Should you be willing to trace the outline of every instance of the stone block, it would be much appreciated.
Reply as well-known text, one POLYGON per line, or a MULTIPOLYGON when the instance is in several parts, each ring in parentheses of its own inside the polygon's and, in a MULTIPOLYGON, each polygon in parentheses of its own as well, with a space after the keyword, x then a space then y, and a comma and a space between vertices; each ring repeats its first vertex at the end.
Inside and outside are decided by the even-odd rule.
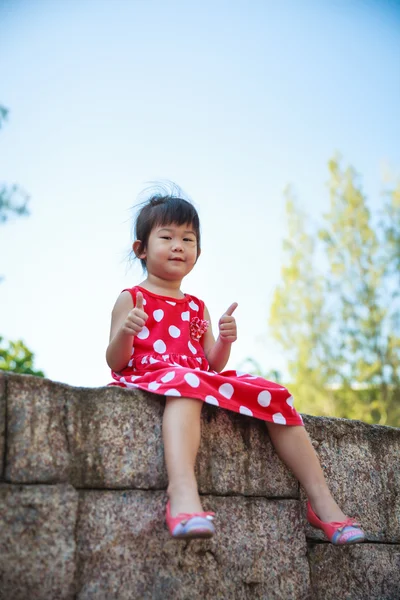
POLYGON ((137 491, 82 491, 77 537, 78 555, 80 570, 77 593, 77 600, 202 600, 206 598, 224 599, 231 598, 239 599, 300 600, 309 598, 309 569, 306 555, 307 551, 298 502, 294 500, 271 501, 260 498, 228 497, 203 497, 204 509, 216 511, 216 536, 210 540, 177 541, 170 538, 165 523, 165 497, 164 493, 137 491))
MULTIPOLYGON (((134 390, 106 387, 94 389, 76 388, 37 377, 11 375, 8 386, 8 443, 6 480, 17 483, 33 482, 54 483, 69 481, 79 488, 107 488, 164 489, 167 485, 162 439, 162 418, 164 403, 163 397, 134 390)), ((272 447, 264 422, 205 405, 202 414, 202 439, 197 464, 198 485, 201 493, 259 495, 270 497, 299 497, 298 483, 281 462, 272 447)))
MULTIPOLYGON (((366 531, 368 541, 400 542, 400 429, 375 425, 369 425, 359 421, 310 417, 304 417, 305 424, 321 461, 328 483, 333 495, 345 513, 358 519, 366 531)), ((308 538, 325 540, 323 533, 307 525, 306 532, 308 538)), ((305 501, 302 508, 305 516, 305 501)))
POLYGON ((335 600, 339 598, 355 600, 398 600, 400 596, 400 549, 399 545, 374 544, 364 543, 343 548, 327 544, 314 544, 309 551, 310 568, 313 596, 314 600, 335 600))
POLYGON ((0 484, 0 600, 73 600, 75 596, 75 542, 74 535, 76 523, 78 500, 78 493, 69 485, 36 485, 28 486, 0 484))
MULTIPOLYGON (((76 487, 105 488, 165 489, 167 485, 162 439, 162 418, 164 401, 162 397, 142 392, 115 388, 100 388, 96 390, 85 390, 84 399, 75 393, 67 403, 68 437, 73 458, 71 480, 76 487)), ((202 439, 196 467, 200 494, 235 494, 298 497, 298 484, 274 452, 264 422, 204 405, 202 416, 202 439)))
POLYGON ((164 459, 161 427, 163 408, 163 398, 147 394, 138 390, 129 390, 112 387, 105 387, 96 389, 85 389, 83 395, 68 393, 67 402, 67 420, 71 454, 73 458, 71 465, 71 481, 76 487, 103 488, 130 488, 161 489, 166 487, 167 481, 164 459))
POLYGON ((274 450, 263 421, 206 405, 203 408, 203 428, 202 439, 197 462, 198 483, 200 492, 205 494, 238 495, 299 498, 298 482, 280 460, 274 450))
POLYGON ((65 403, 64 396, 67 386, 42 378, 25 375, 15 375, 9 374, 7 381, 7 447, 6 480, 15 483, 55 483, 68 481, 70 460, 65 421, 65 403))

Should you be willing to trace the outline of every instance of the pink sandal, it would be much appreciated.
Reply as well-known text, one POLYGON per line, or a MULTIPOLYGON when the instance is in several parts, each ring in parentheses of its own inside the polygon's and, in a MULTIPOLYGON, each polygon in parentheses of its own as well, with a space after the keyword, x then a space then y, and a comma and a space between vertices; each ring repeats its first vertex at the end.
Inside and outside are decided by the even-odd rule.
POLYGON ((204 512, 188 514, 182 513, 178 514, 176 517, 172 517, 170 513, 170 503, 168 500, 166 508, 166 522, 172 537, 179 539, 210 538, 214 535, 215 529, 211 521, 213 520, 215 513, 211 512, 204 512))
POLYGON ((320 520, 313 510, 309 501, 307 502, 307 521, 314 527, 322 530, 330 542, 335 545, 345 545, 363 542, 365 539, 365 535, 359 524, 352 518, 348 518, 342 522, 331 522, 327 523, 320 520))

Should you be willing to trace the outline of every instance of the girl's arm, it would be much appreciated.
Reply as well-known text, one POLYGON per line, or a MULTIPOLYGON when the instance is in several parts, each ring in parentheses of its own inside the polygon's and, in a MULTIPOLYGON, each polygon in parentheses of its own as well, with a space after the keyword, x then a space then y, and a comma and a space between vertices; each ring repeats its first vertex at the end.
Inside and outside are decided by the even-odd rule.
POLYGON ((219 335, 216 341, 213 335, 210 316, 206 305, 204 308, 204 318, 209 321, 210 325, 204 336, 203 342, 203 346, 205 354, 211 369, 217 372, 222 371, 229 359, 231 349, 231 345, 237 338, 236 321, 232 314, 237 307, 237 303, 233 303, 229 308, 222 316, 219 321, 219 335))
POLYGON ((141 331, 148 317, 148 316, 143 310, 143 296, 141 292, 138 292, 136 298, 136 307, 133 306, 133 301, 131 295, 127 290, 120 294, 113 309, 112 314, 110 336, 110 341, 106 353, 106 359, 109 366, 113 371, 118 372, 122 370, 128 363, 131 357, 133 341, 133 337, 141 331))

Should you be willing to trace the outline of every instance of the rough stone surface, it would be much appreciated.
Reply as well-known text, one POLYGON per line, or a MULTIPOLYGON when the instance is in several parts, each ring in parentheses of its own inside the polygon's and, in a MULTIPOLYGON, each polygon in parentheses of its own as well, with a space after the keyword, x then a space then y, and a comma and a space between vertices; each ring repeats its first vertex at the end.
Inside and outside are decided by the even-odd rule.
POLYGON ((215 510, 217 534, 212 540, 187 542, 172 540, 166 528, 164 519, 165 497, 164 493, 132 491, 81 492, 80 515, 77 531, 78 558, 80 566, 77 593, 77 600, 168 600, 216 598, 299 600, 309 598, 309 569, 306 556, 307 550, 297 500, 269 501, 261 498, 225 497, 204 497, 204 508, 215 510))
POLYGON ((74 535, 78 502, 78 494, 71 486, 65 485, 54 486, 44 485, 25 486, 0 484, 0 600, 73 600, 75 592, 75 542, 74 535))
POLYGON ((167 478, 164 461, 161 425, 163 409, 163 399, 142 392, 109 387, 83 390, 85 395, 69 393, 67 404, 67 419, 71 453, 73 457, 71 469, 71 481, 77 487, 102 488, 118 488, 160 489, 167 486, 167 478))
POLYGON ((64 395, 66 386, 42 378, 25 375, 10 375, 7 379, 7 453, 6 476, 7 481, 18 483, 32 482, 39 483, 52 483, 68 481, 70 460, 65 422, 65 408, 64 395))
POLYGON ((0 473, 13 485, 0 484, 0 600, 105 600, 230 598, 235 599, 328 600, 332 598, 400 600, 400 429, 367 425, 358 421, 305 417, 306 427, 319 455, 332 492, 345 511, 362 521, 369 543, 341 549, 321 542, 323 534, 306 524, 304 494, 300 502, 298 484, 275 455, 263 422, 205 405, 202 416, 202 442, 197 464, 199 488, 204 497, 204 508, 216 510, 217 535, 211 541, 178 542, 170 538, 165 525, 165 488, 167 484, 161 433, 163 399, 158 396, 116 388, 76 388, 35 377, 0 373, 0 473), (69 485, 49 485, 58 482, 69 482, 82 489, 79 493, 69 485), (310 541, 307 555, 305 533, 310 541))
POLYGON ((198 482, 200 491, 206 494, 220 494, 224 495, 237 494, 272 497, 284 497, 299 498, 299 487, 297 481, 280 460, 274 450, 267 432, 266 424, 262 421, 206 405, 203 408, 203 426, 202 440, 198 456, 197 465, 198 482))
MULTIPOLYGON (((164 461, 161 426, 164 401, 159 396, 117 388, 103 388, 80 391, 80 396, 74 391, 70 398, 66 390, 68 432, 72 461, 71 481, 76 487, 107 488, 164 489, 167 485, 167 476, 164 461)), ((274 452, 264 422, 233 414, 204 405, 202 419, 202 441, 197 463, 198 486, 201 493, 258 495, 286 497, 299 497, 298 484, 274 452)))
MULTIPOLYGON (((76 388, 35 377, 10 376, 8 388, 8 447, 6 473, 7 480, 15 483, 32 482, 56 483, 69 481, 78 488, 107 488, 164 489, 167 485, 167 476, 164 461, 161 426, 164 401, 161 397, 139 391, 105 387, 94 389, 76 388)), ((264 422, 204 405, 202 417, 202 441, 197 463, 198 485, 201 493, 259 495, 297 498, 299 494, 298 484, 274 452, 264 422)))
POLYGON ((6 448, 5 447, 6 442, 5 431, 6 409, 6 375, 0 370, 0 480, 4 479, 4 465, 6 448))
MULTIPOLYGON (((333 495, 345 513, 358 519, 362 524, 370 541, 400 542, 400 429, 366 424, 362 422, 349 420, 306 417, 305 423, 318 454, 333 495)), ((323 533, 307 525, 306 536, 315 539, 325 539, 323 533)))
POLYGON ((374 544, 370 543, 343 548, 335 547, 329 544, 316 544, 309 550, 310 568, 314 600, 336 600, 340 599, 359 600, 398 600, 400 596, 400 547, 394 545, 374 544))

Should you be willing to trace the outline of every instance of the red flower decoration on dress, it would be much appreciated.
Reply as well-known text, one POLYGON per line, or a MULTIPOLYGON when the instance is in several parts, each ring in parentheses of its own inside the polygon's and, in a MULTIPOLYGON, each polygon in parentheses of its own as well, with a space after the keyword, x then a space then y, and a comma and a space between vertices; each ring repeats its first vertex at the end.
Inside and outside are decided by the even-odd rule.
POLYGON ((193 340, 199 341, 202 336, 207 330, 209 326, 209 322, 198 317, 193 317, 190 323, 190 335, 193 340))

